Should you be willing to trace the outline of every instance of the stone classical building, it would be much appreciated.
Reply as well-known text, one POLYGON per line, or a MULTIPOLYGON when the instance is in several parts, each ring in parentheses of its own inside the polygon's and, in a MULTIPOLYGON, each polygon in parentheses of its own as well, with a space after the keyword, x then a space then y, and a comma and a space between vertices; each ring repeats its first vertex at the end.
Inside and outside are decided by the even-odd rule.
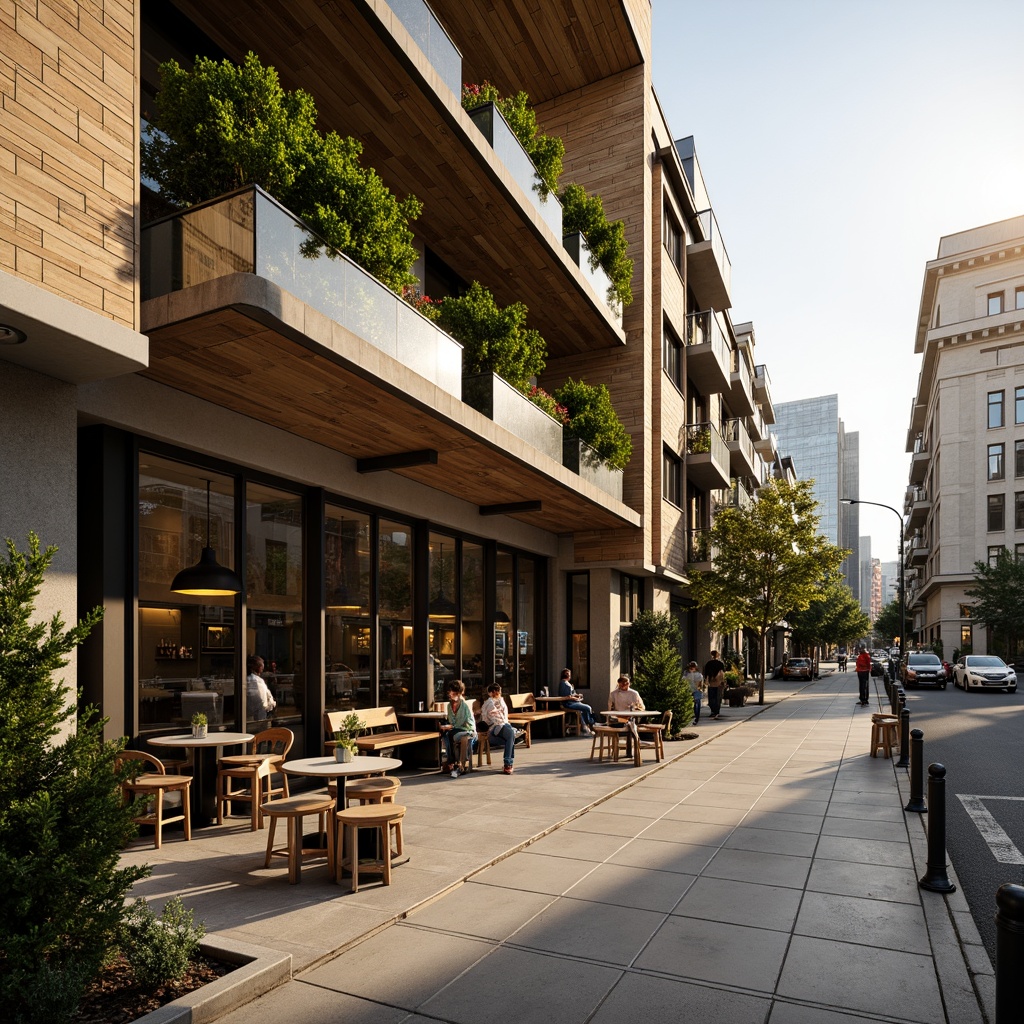
POLYGON ((989 651, 987 631, 971 622, 971 600, 964 594, 974 578, 974 562, 992 560, 1005 547, 1018 558, 1024 556, 1024 215, 940 238, 937 257, 926 264, 915 344, 923 362, 912 406, 906 447, 912 458, 905 508, 907 537, 905 556, 909 607, 917 640, 925 645, 941 640, 946 657, 969 646, 976 654, 989 651))
POLYGON ((326 5, 315 0, 40 3, 2 10, 0 178, 0 530, 23 546, 30 529, 61 548, 39 611, 107 608, 102 626, 80 651, 71 677, 132 742, 181 726, 201 707, 218 723, 246 726, 245 659, 262 655, 279 720, 297 733, 295 752, 320 750, 322 711, 388 704, 410 711, 458 675, 475 695, 492 678, 514 692, 550 686, 567 663, 598 705, 630 658, 627 628, 641 607, 671 612, 684 626, 686 654, 703 657, 712 639, 687 597, 688 569, 710 562, 706 533, 716 506, 749 501, 774 453, 768 374, 755 358, 753 325, 731 323, 731 267, 691 140, 673 136, 652 89, 650 0, 595 0, 582 20, 563 4, 540 0, 523 19, 518 4, 360 0, 326 5), (550 354, 539 384, 551 391, 571 376, 606 385, 632 440, 633 457, 623 474, 579 464, 558 423, 502 383, 464 381, 459 345, 350 261, 308 259, 302 223, 255 187, 151 222, 140 213, 154 204, 140 177, 139 138, 164 59, 243 58, 249 49, 278 70, 284 87, 313 93, 323 127, 361 140, 364 159, 399 197, 414 192, 425 206, 414 226, 422 286, 437 297, 478 279, 502 305, 523 301, 550 354), (564 239, 557 200, 540 201, 531 164, 499 119, 483 125, 460 105, 461 83, 489 80, 504 94, 527 91, 544 131, 565 140, 564 178, 602 196, 608 217, 623 220, 633 265, 632 304, 621 309, 574 239, 564 239), (221 596, 171 592, 172 581, 206 549, 240 578, 240 592, 221 596))

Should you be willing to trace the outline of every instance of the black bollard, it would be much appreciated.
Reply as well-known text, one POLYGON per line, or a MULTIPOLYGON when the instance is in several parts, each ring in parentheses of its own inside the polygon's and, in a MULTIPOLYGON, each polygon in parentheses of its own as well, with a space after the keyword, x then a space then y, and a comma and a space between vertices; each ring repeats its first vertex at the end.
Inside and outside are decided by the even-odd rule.
POLYGON ((923 731, 914 728, 911 732, 910 787, 910 799, 904 810, 910 812, 927 813, 927 807, 924 801, 923 772, 923 731))
POLYGON ((932 763, 928 769, 928 803, 930 814, 927 832, 927 870, 919 881, 919 887, 934 892, 948 894, 956 891, 956 886, 949 881, 946 870, 945 826, 946 822, 945 805, 945 783, 946 767, 940 763, 932 763))
POLYGON ((996 895, 997 911, 995 916, 996 930, 996 1024, 1009 1024, 1020 1019, 1020 991, 1019 976, 1020 966, 1024 959, 1024 886, 1008 883, 1000 886, 996 895))
POLYGON ((890 691, 890 705, 892 716, 899 717, 900 708, 899 701, 899 694, 902 688, 893 680, 890 691))
POLYGON ((910 752, 910 711, 904 706, 901 711, 900 716, 900 758, 894 767, 903 768, 908 768, 910 764, 909 756, 910 752))

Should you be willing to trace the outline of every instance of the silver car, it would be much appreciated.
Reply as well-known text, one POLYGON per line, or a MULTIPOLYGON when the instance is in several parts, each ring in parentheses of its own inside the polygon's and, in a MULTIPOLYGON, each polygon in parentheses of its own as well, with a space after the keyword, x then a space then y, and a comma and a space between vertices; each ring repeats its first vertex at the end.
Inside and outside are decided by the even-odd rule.
POLYGON ((966 691, 973 689, 1003 689, 1011 693, 1016 692, 1016 675, 1014 669, 1008 666, 1001 658, 991 655, 967 655, 961 657, 955 664, 953 674, 954 685, 962 688, 966 691))

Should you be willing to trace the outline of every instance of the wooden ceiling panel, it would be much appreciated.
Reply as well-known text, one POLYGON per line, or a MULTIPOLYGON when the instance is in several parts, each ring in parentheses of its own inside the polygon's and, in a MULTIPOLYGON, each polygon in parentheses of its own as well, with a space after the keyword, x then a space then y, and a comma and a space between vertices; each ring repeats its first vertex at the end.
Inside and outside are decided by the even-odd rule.
POLYGON ((428 447, 439 450, 438 465, 414 467, 394 472, 478 505, 541 499, 542 510, 515 517, 553 533, 623 526, 623 517, 498 448, 483 441, 479 436, 390 391, 235 310, 224 310, 150 330, 150 365, 145 376, 209 402, 259 420, 357 459, 428 447))

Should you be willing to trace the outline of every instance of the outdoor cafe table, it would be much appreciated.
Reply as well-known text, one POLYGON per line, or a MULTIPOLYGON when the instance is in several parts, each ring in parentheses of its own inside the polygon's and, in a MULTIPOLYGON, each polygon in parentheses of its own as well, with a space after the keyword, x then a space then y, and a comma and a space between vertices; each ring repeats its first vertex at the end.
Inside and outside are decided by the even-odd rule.
MULTIPOLYGON (((336 811, 344 810, 346 806, 346 778, 352 776, 380 774, 396 770, 402 766, 402 760, 390 757, 365 755, 354 755, 351 761, 339 762, 333 756, 327 756, 296 759, 284 762, 281 766, 281 771, 291 776, 301 776, 325 779, 333 778, 337 780, 336 795, 336 811)), ((372 851, 367 851, 367 856, 376 856, 375 843, 372 851)), ((361 841, 359 845, 361 854, 364 848, 361 841)))
POLYGON ((202 738, 186 734, 150 737, 148 741, 151 745, 178 748, 195 748, 191 806, 192 827, 207 827, 216 820, 216 787, 218 748, 243 744, 253 739, 253 734, 241 732, 209 732, 202 738))
POLYGON ((638 767, 642 764, 642 759, 638 734, 635 720, 647 717, 656 717, 662 713, 656 710, 632 710, 620 711, 610 710, 601 712, 606 718, 623 720, 632 734, 633 742, 634 765, 638 767))

